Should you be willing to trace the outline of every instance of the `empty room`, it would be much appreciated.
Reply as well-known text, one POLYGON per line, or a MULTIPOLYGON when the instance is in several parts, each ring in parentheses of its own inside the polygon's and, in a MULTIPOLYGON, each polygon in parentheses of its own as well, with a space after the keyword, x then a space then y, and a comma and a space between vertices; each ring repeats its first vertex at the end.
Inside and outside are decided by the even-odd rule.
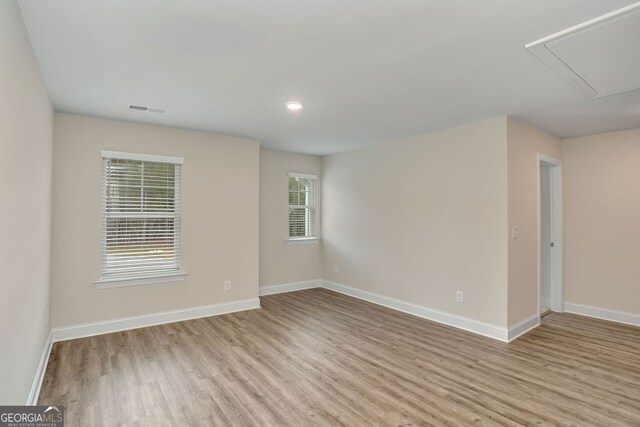
POLYGON ((328 426, 505 425, 640 426, 640 3, 627 0, 189 0, 0 0, 0 267, 0 427, 121 426, 328 426))

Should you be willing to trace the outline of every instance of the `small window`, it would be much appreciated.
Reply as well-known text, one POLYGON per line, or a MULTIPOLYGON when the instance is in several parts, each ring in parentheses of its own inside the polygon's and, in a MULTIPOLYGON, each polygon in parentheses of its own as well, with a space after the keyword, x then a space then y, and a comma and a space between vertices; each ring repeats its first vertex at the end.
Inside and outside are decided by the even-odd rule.
POLYGON ((317 238, 316 232, 317 190, 317 176, 297 173, 289 173, 289 239, 313 239, 317 238))
POLYGON ((102 231, 101 282, 122 281, 181 275, 181 241, 180 237, 181 221, 181 200, 180 196, 181 158, 110 152, 102 152, 103 174, 102 231))

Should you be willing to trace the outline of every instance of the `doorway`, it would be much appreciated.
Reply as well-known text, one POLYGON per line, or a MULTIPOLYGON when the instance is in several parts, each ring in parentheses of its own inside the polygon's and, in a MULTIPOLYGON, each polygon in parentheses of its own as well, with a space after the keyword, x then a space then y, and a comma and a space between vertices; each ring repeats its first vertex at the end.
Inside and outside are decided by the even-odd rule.
POLYGON ((538 303, 540 318, 552 311, 562 312, 564 304, 563 264, 562 202, 562 161, 554 158, 538 155, 538 246, 539 250, 538 261, 538 303))

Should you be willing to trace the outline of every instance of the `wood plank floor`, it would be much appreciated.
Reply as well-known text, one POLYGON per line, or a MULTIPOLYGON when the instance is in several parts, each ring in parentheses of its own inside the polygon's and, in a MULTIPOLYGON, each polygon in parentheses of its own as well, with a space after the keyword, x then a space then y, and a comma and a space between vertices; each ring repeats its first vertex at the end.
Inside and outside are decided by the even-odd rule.
POLYGON ((272 425, 276 426, 343 425, 640 425, 640 329, 569 314, 550 314, 544 318, 543 325, 509 345, 321 289, 262 297, 262 309, 63 342, 54 345, 38 403, 67 406, 66 426, 133 425, 272 425))

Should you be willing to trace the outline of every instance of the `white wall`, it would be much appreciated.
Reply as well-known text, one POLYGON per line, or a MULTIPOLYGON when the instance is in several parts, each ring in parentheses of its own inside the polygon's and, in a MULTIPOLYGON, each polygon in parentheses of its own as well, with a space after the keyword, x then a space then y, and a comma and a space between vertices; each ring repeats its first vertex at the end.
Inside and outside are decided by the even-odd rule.
POLYGON ((538 206, 537 202, 539 163, 538 154, 561 159, 560 143, 558 139, 514 118, 509 117, 507 121, 508 149, 508 226, 504 233, 511 237, 512 226, 517 226, 519 233, 518 239, 509 238, 509 251, 508 274, 509 278, 508 301, 508 325, 512 326, 538 313, 538 206))
POLYGON ((0 405, 25 404, 40 360, 49 330, 51 189, 51 177, 53 113, 17 4, 12 0, 2 0, 0 5, 0 198, 2 205, 0 212, 0 269, 2 273, 0 284, 0 405))
POLYGON ((55 114, 54 154, 52 285, 52 321, 54 328, 144 314, 250 299, 258 297, 259 185, 259 143, 254 140, 154 126, 60 114, 55 114), (180 282, 97 290, 92 282, 99 277, 100 267, 101 206, 101 153, 104 149, 109 150, 185 157, 182 172, 182 246, 183 268, 188 274, 187 280, 180 282), (232 280, 232 291, 224 292, 224 280, 232 280))
POLYGON ((565 266, 565 299, 567 303, 584 305, 640 315, 640 129, 588 136, 562 141, 562 154, 564 162, 565 266))
MULTIPOLYGON (((260 153, 260 286, 265 286, 291 283, 321 279, 321 242, 301 245, 289 245, 285 242, 288 238, 288 172, 297 172, 318 175, 319 184, 321 180, 321 157, 281 152, 263 149, 260 153)), ((318 219, 318 226, 321 221, 321 214, 318 219)), ((323 233, 319 228, 319 237, 323 233)), ((323 204, 320 197, 318 203, 323 204)))
POLYGON ((324 279, 502 327, 507 325, 507 151, 506 117, 490 120, 435 132, 391 143, 325 157, 323 164, 323 275, 324 279), (455 303, 455 290, 464 290, 465 303, 455 303), (339 266, 339 274, 334 274, 334 266, 339 266))

